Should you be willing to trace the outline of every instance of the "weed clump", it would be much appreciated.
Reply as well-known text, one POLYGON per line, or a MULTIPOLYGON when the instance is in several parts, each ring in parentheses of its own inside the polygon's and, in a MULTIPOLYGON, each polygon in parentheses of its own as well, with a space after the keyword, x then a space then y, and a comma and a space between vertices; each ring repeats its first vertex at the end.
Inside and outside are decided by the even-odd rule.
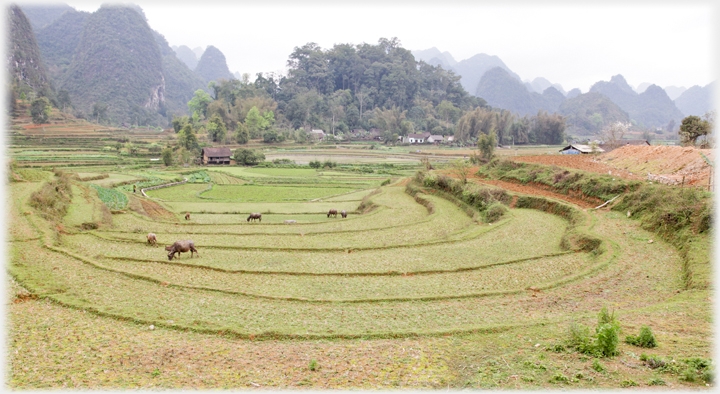
POLYGON ((568 346, 573 348, 578 352, 598 357, 612 357, 619 354, 618 348, 619 340, 618 334, 620 331, 619 323, 615 320, 614 313, 608 313, 607 309, 603 307, 599 314, 594 339, 590 334, 590 329, 581 325, 573 323, 570 328, 570 337, 568 341, 568 346))
POLYGON ((625 342, 629 344, 645 348, 652 348, 657 346, 657 342, 652 332, 649 327, 643 325, 638 336, 626 336, 625 342))

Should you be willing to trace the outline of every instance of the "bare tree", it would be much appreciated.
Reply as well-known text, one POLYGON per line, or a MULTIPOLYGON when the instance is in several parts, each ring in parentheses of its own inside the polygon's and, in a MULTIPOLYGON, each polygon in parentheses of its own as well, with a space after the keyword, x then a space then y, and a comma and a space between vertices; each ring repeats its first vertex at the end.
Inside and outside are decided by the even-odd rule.
POLYGON ((602 136, 606 145, 610 146, 612 150, 613 149, 619 147, 622 141, 624 134, 628 131, 632 124, 618 121, 605 127, 602 132, 602 136))

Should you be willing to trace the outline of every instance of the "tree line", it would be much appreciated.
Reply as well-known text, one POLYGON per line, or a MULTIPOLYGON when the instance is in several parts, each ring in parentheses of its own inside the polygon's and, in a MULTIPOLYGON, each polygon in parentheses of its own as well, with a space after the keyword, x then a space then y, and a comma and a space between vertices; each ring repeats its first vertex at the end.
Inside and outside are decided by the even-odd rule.
POLYGON ((324 50, 314 43, 295 48, 288 58, 288 75, 281 76, 271 73, 258 73, 253 83, 247 74, 240 80, 236 79, 213 81, 208 86, 210 93, 198 89, 188 105, 191 116, 174 116, 172 123, 177 133, 188 123, 197 131, 208 133, 208 138, 214 142, 246 143, 250 139, 261 139, 266 142, 281 142, 287 139, 302 143, 307 141, 309 130, 320 129, 334 136, 346 135, 354 129, 379 129, 385 142, 395 142, 399 137, 414 133, 430 132, 434 135, 454 136, 459 144, 474 145, 480 136, 493 133, 500 144, 560 144, 564 140, 565 119, 560 115, 541 112, 533 116, 520 117, 502 109, 492 108, 481 98, 470 96, 459 83, 460 78, 451 71, 419 61, 394 38, 390 40, 381 38, 376 46, 364 43, 359 45, 337 44, 331 49, 324 50))

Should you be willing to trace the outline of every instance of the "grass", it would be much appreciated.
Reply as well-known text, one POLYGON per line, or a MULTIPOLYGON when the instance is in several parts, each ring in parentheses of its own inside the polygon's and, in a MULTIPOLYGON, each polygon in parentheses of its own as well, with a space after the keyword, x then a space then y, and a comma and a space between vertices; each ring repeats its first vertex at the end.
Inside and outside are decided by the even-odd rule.
MULTIPOLYGON (((313 202, 278 200, 240 203, 199 198, 208 184, 156 190, 177 201, 159 202, 177 215, 191 211, 191 220, 151 219, 130 211, 106 216, 92 190, 81 183, 73 183, 68 213, 56 221, 46 221, 27 205, 29 197, 43 182, 13 182, 10 187, 9 270, 12 278, 9 307, 8 384, 14 388, 281 388, 584 389, 664 386, 677 390, 704 387, 703 373, 681 360, 677 369, 662 372, 644 365, 635 346, 619 342, 617 356, 600 360, 601 368, 593 368, 594 359, 567 349, 555 352, 573 322, 591 326, 604 306, 614 311, 624 336, 637 334, 642 326, 651 327, 658 346, 651 350, 658 358, 683 360, 711 356, 712 320, 708 290, 700 287, 684 288, 684 262, 710 245, 707 232, 687 234, 693 245, 684 252, 665 242, 640 221, 628 219, 623 211, 582 211, 553 201, 518 197, 514 202, 536 209, 513 208, 492 225, 473 219, 472 208, 428 190, 409 196, 402 181, 371 192, 389 176, 338 171, 309 172, 304 169, 222 167, 236 174, 207 171, 214 190, 321 190, 365 188, 313 202), (168 263, 165 250, 145 245, 146 232, 156 232, 161 246, 178 239, 194 239, 201 258, 187 255, 168 263), (569 246, 582 235, 596 240, 603 246, 595 250, 569 246), (325 217, 329 208, 350 210, 348 219, 325 217), (85 231, 77 225, 89 219, 103 224, 99 230, 85 231), (263 212, 263 223, 246 223, 248 212, 263 212), (240 177, 253 183, 245 186, 233 185, 240 177), (297 219, 296 225, 282 225, 284 219, 297 219)), ((131 178, 173 180, 189 170, 76 166, 73 171, 95 176, 111 172, 131 178)), ((138 205, 144 198, 133 194, 131 203, 138 205)))

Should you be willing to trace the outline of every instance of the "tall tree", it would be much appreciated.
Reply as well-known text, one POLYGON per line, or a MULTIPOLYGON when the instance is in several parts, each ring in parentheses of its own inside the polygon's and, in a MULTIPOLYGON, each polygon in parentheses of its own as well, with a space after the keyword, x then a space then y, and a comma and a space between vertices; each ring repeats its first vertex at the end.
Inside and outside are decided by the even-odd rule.
POLYGON ((49 99, 45 97, 41 97, 32 101, 30 110, 33 123, 38 124, 47 123, 51 112, 51 107, 49 99))
POLYGON ((208 106, 212 101, 210 95, 201 89, 197 89, 193 97, 188 103, 188 107, 193 114, 197 114, 199 118, 201 115, 204 119, 207 115, 207 110, 208 106))
POLYGON ((712 130, 712 126, 710 122, 697 116, 690 115, 683 119, 680 126, 679 134, 683 145, 695 145, 698 138, 702 136, 707 136, 712 130))
POLYGON ((207 125, 208 136, 210 137, 213 142, 221 142, 224 140, 227 130, 227 129, 222 119, 219 115, 213 115, 207 125))

